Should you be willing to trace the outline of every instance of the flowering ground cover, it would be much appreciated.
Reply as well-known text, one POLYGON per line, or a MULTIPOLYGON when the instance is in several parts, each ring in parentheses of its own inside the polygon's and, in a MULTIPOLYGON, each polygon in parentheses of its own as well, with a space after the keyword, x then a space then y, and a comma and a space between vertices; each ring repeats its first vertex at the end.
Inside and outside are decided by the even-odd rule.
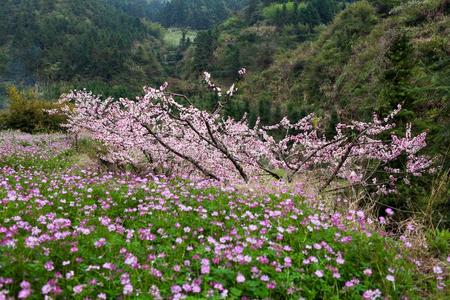
POLYGON ((229 186, 208 181, 197 182, 159 177, 103 173, 71 166, 66 143, 61 143, 50 152, 47 146, 38 147, 31 157, 18 152, 0 156, 0 299, 183 299, 384 299, 400 299, 445 298, 448 284, 448 261, 431 263, 413 251, 407 232, 397 239, 383 230, 393 212, 388 210, 385 218, 375 220, 361 211, 331 211, 305 192, 301 186, 289 189, 278 183, 249 188, 229 186))
POLYGON ((70 143, 67 136, 59 134, 44 134, 34 135, 22 133, 14 131, 4 131, 0 133, 0 158, 28 157, 32 156, 36 158, 46 159, 58 154, 70 148, 70 143))

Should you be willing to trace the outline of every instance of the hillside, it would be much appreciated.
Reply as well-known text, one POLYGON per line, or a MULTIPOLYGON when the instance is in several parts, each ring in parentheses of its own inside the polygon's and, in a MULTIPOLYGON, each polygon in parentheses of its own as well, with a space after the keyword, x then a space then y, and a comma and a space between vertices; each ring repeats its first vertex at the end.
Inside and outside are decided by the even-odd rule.
POLYGON ((152 19, 167 27, 185 27, 195 29, 208 29, 217 24, 221 23, 235 11, 243 7, 247 1, 231 0, 172 0, 165 3, 152 19))
POLYGON ((361 1, 350 6, 337 16, 331 25, 323 29, 317 38, 311 43, 302 44, 298 48, 279 54, 271 66, 261 73, 255 72, 248 77, 242 87, 242 100, 251 103, 252 111, 257 111, 258 103, 268 98, 272 100, 272 106, 285 112, 304 114, 314 111, 321 111, 334 122, 338 120, 348 120, 362 115, 368 117, 373 109, 380 112, 385 112, 402 102, 406 110, 404 118, 413 119, 417 131, 428 129, 433 137, 432 143, 437 151, 446 151, 444 145, 449 145, 449 129, 450 65, 450 6, 449 1, 423 1, 397 6, 388 14, 366 1, 361 1))
POLYGON ((3 2, 0 11, 0 51, 3 63, 0 68, 0 83, 8 82, 29 85, 38 84, 41 89, 52 88, 53 83, 62 83, 70 86, 85 87, 100 91, 104 85, 112 85, 111 89, 120 94, 124 90, 150 83, 156 83, 163 73, 158 57, 161 48, 160 29, 156 26, 128 14, 104 0, 47 1, 43 0, 28 0, 12 1, 8 0, 3 2))

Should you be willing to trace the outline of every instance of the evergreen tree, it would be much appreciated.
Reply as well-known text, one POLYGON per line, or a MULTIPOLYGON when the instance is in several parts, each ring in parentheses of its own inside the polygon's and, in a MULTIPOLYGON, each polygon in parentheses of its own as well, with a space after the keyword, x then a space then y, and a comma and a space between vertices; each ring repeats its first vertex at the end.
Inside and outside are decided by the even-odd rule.
POLYGON ((406 110, 411 108, 414 101, 413 87, 411 86, 410 79, 412 75, 412 69, 415 63, 413 59, 413 48, 406 34, 403 33, 395 38, 386 55, 389 66, 385 72, 382 79, 384 83, 384 87, 381 96, 380 109, 384 112, 389 111, 398 104, 402 102, 405 109, 402 113, 406 113, 406 110))
POLYGON ((195 46, 194 50, 193 67, 194 71, 198 73, 209 70, 209 66, 211 65, 214 51, 216 47, 216 38, 212 30, 209 30, 204 32, 200 32, 195 40, 194 45, 195 46))

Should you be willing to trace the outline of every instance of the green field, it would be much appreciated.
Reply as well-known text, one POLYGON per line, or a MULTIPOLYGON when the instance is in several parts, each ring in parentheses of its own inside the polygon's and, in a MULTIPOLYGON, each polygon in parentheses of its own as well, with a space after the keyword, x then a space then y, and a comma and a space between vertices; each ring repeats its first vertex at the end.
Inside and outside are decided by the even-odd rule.
MULTIPOLYGON (((178 28, 170 28, 165 32, 164 37, 164 41, 169 47, 174 48, 178 46, 182 37, 182 34, 183 30, 178 28)), ((187 30, 186 33, 186 38, 189 38, 193 42, 197 35, 197 32, 192 30, 187 30)))

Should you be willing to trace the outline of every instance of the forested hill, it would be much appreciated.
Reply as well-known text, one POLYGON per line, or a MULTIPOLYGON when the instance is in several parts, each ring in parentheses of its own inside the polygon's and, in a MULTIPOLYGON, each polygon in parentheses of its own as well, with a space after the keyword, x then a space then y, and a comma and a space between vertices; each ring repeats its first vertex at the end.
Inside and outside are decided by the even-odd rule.
POLYGON ((172 0, 165 3, 159 12, 152 19, 159 22, 165 26, 170 27, 174 26, 183 27, 188 27, 196 29, 207 29, 214 25, 223 21, 235 11, 243 7, 248 0, 172 0))
POLYGON ((341 13, 309 43, 303 43, 291 50, 279 52, 270 66, 261 72, 252 72, 246 79, 241 89, 241 103, 250 111, 260 111, 269 117, 265 119, 269 124, 285 113, 290 114, 291 118, 313 112, 318 112, 332 124, 353 119, 370 118, 372 111, 385 113, 400 104, 404 107, 401 117, 402 121, 412 122, 414 130, 428 130, 430 147, 444 156, 448 154, 450 143, 450 1, 444 0, 432 1, 406 1, 399 5, 393 1, 359 1, 349 6, 341 13))
POLYGON ((46 0, 3 0, 0 10, 0 81, 15 82, 25 85, 36 84, 43 86, 58 82, 79 82, 88 86, 95 82, 113 85, 135 86, 157 82, 162 75, 160 64, 157 58, 160 47, 160 31, 159 27, 129 14, 105 0, 64 0, 60 1, 46 0))
POLYGON ((234 11, 242 7, 246 1, 205 1, 193 0, 187 1, 135 0, 3 0, 0 9, 0 84, 16 84, 24 87, 36 86, 49 97, 56 97, 67 89, 85 87, 104 94, 124 96, 139 92, 144 85, 161 83, 168 75, 161 65, 167 59, 167 50, 163 42, 164 28, 153 22, 159 22, 167 26, 179 26, 189 28, 209 28, 225 19, 234 11))
POLYGON ((188 27, 192 29, 207 29, 223 21, 233 13, 241 9, 247 5, 248 0, 107 0, 112 4, 133 16, 144 17, 155 22, 158 22, 167 27, 188 27))

